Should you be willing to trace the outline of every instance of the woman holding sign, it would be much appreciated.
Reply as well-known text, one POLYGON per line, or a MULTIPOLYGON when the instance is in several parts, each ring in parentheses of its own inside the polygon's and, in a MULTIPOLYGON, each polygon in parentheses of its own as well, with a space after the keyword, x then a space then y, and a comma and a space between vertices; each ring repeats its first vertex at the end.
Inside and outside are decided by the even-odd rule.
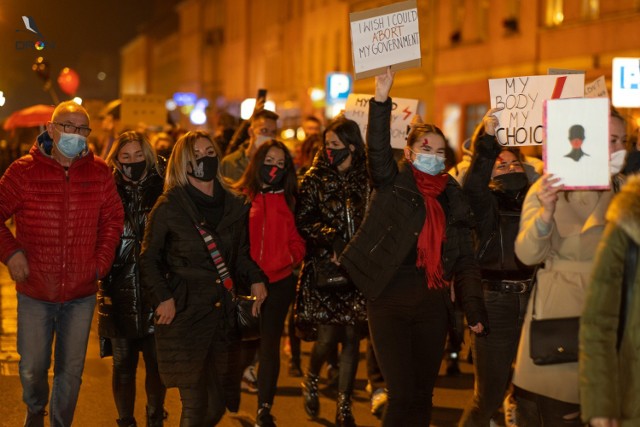
POLYGON ((398 164, 394 161, 390 138, 390 127, 392 103, 388 95, 393 82, 393 75, 389 69, 386 74, 376 77, 376 96, 370 102, 367 142, 369 173, 374 189, 366 218, 340 259, 355 284, 367 298, 367 311, 374 348, 388 388, 388 404, 382 426, 428 426, 431 416, 433 390, 442 358, 450 313, 453 309, 449 295, 451 282, 455 278, 457 294, 461 299, 471 330, 477 334, 486 333, 486 314, 483 306, 478 265, 475 259, 472 244, 469 206, 456 180, 444 172, 445 139, 440 129, 432 125, 418 125, 409 133, 403 159, 398 164))
MULTIPOLYGON (((527 265, 545 264, 537 271, 535 288, 527 309, 515 364, 513 383, 516 406, 516 421, 519 427, 536 426, 581 426, 577 356, 573 362, 542 364, 538 359, 534 364, 533 355, 539 353, 538 341, 531 341, 532 320, 534 311, 536 321, 540 320, 579 317, 582 312, 597 246, 605 227, 605 213, 612 195, 612 191, 566 191, 558 178, 546 174, 528 190, 522 210, 519 233, 515 245, 516 256, 527 265)), ((577 342, 577 332, 575 337, 569 337, 577 342)))

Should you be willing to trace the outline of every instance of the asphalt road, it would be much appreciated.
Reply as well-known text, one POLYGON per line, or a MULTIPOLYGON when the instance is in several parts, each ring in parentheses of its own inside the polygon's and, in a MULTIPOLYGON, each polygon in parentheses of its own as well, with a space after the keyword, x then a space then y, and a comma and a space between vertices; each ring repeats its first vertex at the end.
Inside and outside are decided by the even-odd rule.
MULTIPOLYGON (((21 399, 21 386, 17 373, 16 334, 16 306, 15 289, 3 264, 0 268, 0 427, 21 427, 26 409, 21 399)), ((97 332, 97 322, 94 318, 81 390, 73 426, 91 427, 114 426, 117 415, 111 392, 111 358, 100 359, 97 332)), ((321 384, 321 415, 315 420, 309 420, 303 409, 299 378, 291 378, 287 375, 286 360, 283 356, 278 392, 272 413, 280 427, 313 426, 333 426, 335 417, 335 402, 336 390, 328 386, 324 380, 321 384)), ((461 363, 462 375, 452 378, 440 376, 434 395, 434 409, 432 426, 455 426, 472 393, 473 380, 470 364, 461 363)), ((370 414, 369 396, 365 389, 366 384, 365 341, 363 342, 354 398, 354 413, 358 427, 378 426, 380 421, 370 414)), ((254 425, 257 406, 257 396, 243 391, 240 411, 236 414, 227 414, 219 425, 225 427, 250 427, 254 425)), ((177 389, 172 389, 168 391, 165 407, 170 412, 165 426, 178 426, 181 406, 177 389)), ((137 383, 136 415, 139 425, 144 425, 144 369, 142 359, 139 364, 137 383)), ((311 344, 303 343, 303 368, 307 363, 311 344)))

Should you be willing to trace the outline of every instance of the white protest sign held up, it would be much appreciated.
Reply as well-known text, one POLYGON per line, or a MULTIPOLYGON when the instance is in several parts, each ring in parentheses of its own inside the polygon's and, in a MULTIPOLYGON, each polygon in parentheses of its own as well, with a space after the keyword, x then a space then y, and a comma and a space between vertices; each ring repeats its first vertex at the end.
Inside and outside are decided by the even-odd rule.
POLYGON ((560 178, 566 189, 608 189, 610 179, 609 156, 609 98, 577 98, 575 99, 555 99, 545 101, 545 141, 543 153, 545 168, 545 173, 550 173, 560 178))
POLYGON ((514 146, 539 145, 543 143, 543 101, 548 99, 569 98, 582 98, 584 94, 584 74, 530 76, 490 79, 489 84, 491 103, 492 108, 503 108, 496 115, 499 120, 499 126, 495 133, 500 144, 504 146, 514 146))
MULTIPOLYGON (((398 98, 393 98, 391 118, 391 144, 393 148, 401 149, 406 146, 406 139, 410 129, 409 125, 416 114, 418 114, 422 117, 424 113, 422 105, 418 100, 398 98)), ((358 123, 363 137, 366 142, 366 134, 368 122, 369 102, 373 96, 362 94, 350 94, 347 100, 345 111, 345 117, 358 123)))
POLYGON ((608 91, 606 85, 606 81, 604 76, 600 76, 600 77, 592 82, 585 85, 585 89, 584 96, 588 98, 608 98, 608 91))
POLYGON ((352 51, 355 75, 356 79, 374 76, 382 73, 387 66, 391 66, 393 71, 414 67, 420 67, 421 60, 420 38, 416 0, 411 0, 365 11, 350 13, 350 19, 352 51))

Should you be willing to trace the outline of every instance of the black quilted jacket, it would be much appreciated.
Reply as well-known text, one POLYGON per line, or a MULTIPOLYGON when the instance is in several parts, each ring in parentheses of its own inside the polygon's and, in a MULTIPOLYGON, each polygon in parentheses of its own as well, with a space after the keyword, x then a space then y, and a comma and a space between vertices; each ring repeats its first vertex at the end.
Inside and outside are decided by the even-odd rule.
POLYGON ((361 292, 352 284, 338 290, 320 290, 315 287, 314 264, 320 259, 330 259, 334 251, 339 255, 360 225, 364 217, 370 190, 365 161, 354 164, 342 175, 326 161, 323 150, 316 155, 313 165, 305 175, 300 186, 296 217, 296 224, 301 235, 306 241, 307 249, 300 276, 296 304, 297 323, 354 325, 357 321, 366 321, 366 312, 365 299, 361 292))

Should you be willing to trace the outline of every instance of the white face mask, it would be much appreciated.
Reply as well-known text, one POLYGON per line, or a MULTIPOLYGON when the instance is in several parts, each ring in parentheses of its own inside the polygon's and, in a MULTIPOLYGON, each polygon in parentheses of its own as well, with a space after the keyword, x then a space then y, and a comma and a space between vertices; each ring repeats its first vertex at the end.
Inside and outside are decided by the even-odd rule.
POLYGON ((611 154, 610 159, 610 175, 614 175, 620 172, 623 168, 627 153, 626 150, 620 150, 611 154))

